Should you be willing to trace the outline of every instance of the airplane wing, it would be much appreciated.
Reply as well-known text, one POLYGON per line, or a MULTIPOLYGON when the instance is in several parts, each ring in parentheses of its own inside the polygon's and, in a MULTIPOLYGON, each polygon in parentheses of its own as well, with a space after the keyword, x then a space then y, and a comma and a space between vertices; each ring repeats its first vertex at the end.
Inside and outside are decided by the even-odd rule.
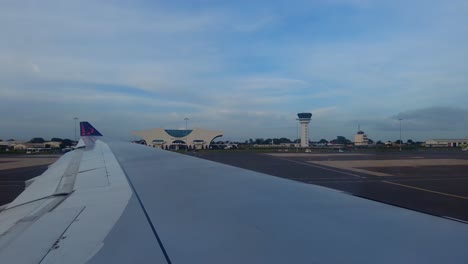
POLYGON ((77 149, 64 155, 45 172, 28 184, 27 189, 0 213, 0 263, 468 263, 468 225, 462 223, 356 197, 339 191, 283 179, 172 152, 131 143, 115 141, 105 137, 87 122, 81 122, 81 139, 77 149))

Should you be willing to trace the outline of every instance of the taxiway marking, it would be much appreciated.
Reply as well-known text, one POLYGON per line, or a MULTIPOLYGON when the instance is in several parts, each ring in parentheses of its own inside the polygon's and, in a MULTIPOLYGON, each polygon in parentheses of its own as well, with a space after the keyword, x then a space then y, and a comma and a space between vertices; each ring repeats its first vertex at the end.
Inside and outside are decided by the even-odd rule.
POLYGON ((333 169, 328 168, 321 166, 319 166, 308 163, 292 160, 278 157, 274 156, 272 156, 278 159, 284 160, 287 161, 296 163, 313 167, 321 169, 335 172, 351 176, 361 178, 366 178, 365 176, 361 176, 354 174, 346 172, 333 169))
POLYGON ((446 193, 435 191, 427 189, 416 187, 408 185, 398 183, 387 181, 381 181, 384 183, 391 184, 395 185, 412 189, 428 192, 437 194, 451 197, 463 199, 468 200, 468 197, 462 196, 446 193))

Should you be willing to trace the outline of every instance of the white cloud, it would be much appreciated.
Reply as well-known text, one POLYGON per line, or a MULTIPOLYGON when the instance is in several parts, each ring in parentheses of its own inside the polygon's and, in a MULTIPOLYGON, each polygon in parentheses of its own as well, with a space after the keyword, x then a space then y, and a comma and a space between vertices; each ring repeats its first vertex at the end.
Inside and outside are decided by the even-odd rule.
POLYGON ((287 91, 293 89, 299 89, 303 88, 308 84, 304 81, 295 79, 284 78, 272 77, 252 77, 239 80, 239 85, 241 89, 250 90, 261 90, 266 89, 264 90, 287 91))
POLYGON ((276 19, 272 16, 266 16, 264 17, 256 18, 252 20, 247 21, 243 21, 239 18, 237 23, 233 25, 233 29, 236 31, 245 32, 255 32, 263 29, 268 26, 273 24, 277 19, 276 19))
POLYGON ((30 65, 31 67, 33 72, 36 73, 40 73, 41 71, 38 65, 31 62, 30 65))
MULTIPOLYGON (((141 2, 115 3, 90 1, 69 2, 47 0, 43 1, 2 2, 0 10, 0 35, 4 41, 0 42, 0 103, 5 105, 29 103, 36 119, 47 119, 51 114, 59 112, 65 116, 91 116, 108 125, 119 117, 137 116, 142 119, 121 121, 132 126, 180 125, 176 121, 190 114, 199 126, 217 126, 239 131, 238 136, 263 135, 265 126, 279 132, 294 131, 296 112, 312 110, 316 136, 326 137, 339 131, 353 135, 355 120, 387 118, 400 109, 407 110, 436 105, 462 105, 467 95, 467 33, 465 9, 446 4, 423 5, 417 17, 415 12, 422 2, 402 3, 347 0, 281 3, 249 3, 249 11, 240 3, 227 4, 222 3, 196 8, 167 3, 144 3, 150 6, 140 6, 141 2), (337 16, 336 26, 320 12, 335 12, 342 5, 365 7, 357 13, 345 13, 350 25, 341 25, 343 16, 337 16), (37 106, 49 102, 59 104, 64 109, 52 111, 37 106), (380 13, 395 20, 373 22, 380 13)), ((20 108, 15 108, 16 119, 25 116, 20 108)))
POLYGON ((313 118, 315 119, 319 119, 330 118, 336 115, 337 109, 337 107, 336 106, 332 106, 330 107, 318 108, 311 110, 312 115, 313 113, 313 118))

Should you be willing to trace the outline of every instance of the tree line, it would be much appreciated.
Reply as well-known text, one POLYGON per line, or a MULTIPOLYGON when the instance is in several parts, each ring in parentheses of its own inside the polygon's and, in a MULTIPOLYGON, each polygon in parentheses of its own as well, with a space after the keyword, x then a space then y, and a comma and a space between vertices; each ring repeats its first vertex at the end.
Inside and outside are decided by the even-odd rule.
MULTIPOLYGON (((74 145, 74 142, 71 140, 66 138, 64 139, 63 139, 55 137, 53 138, 51 138, 50 142, 60 142, 60 148, 64 148, 69 147, 74 145)), ((44 138, 39 137, 35 137, 33 138, 26 143, 30 143, 41 144, 47 142, 44 138)), ((10 139, 6 141, 15 141, 15 139, 10 139)), ((0 143, 1 142, 4 140, 0 139, 0 143)))
MULTIPOLYGON (((279 144, 292 143, 290 144, 296 143, 300 143, 300 139, 293 140, 283 137, 279 138, 271 138, 263 139, 265 138, 260 138, 245 140, 244 144, 248 144, 252 145, 256 144, 258 145, 279 144)), ((316 142, 309 142, 311 143, 315 143, 324 145, 328 144, 345 145, 353 144, 353 141, 343 136, 338 136, 334 139, 329 141, 323 138, 316 142)), ((399 139, 390 143, 399 144, 404 144, 411 145, 416 144, 420 144, 423 142, 415 142, 409 138, 406 142, 400 143, 399 139)), ((386 144, 383 141, 379 140, 376 143, 373 139, 368 139, 369 144, 384 145, 386 144)))

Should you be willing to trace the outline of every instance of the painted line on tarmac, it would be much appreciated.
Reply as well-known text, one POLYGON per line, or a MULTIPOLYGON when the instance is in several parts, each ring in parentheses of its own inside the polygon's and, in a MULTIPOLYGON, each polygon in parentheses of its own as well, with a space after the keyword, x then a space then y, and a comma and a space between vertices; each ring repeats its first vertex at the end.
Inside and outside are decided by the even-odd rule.
MULTIPOLYGON (((431 178, 398 178, 394 177, 396 178, 392 178, 392 180, 397 181, 404 181, 408 182, 413 181, 455 181, 460 180, 464 181, 468 180, 468 178, 431 178)), ((409 177, 411 177, 410 175, 409 177)))
POLYGON ((321 169, 335 172, 351 176, 361 178, 368 178, 364 176, 361 176, 354 174, 342 171, 337 170, 324 167, 316 165, 311 165, 313 164, 298 161, 282 158, 277 157, 273 156, 273 157, 278 159, 287 161, 296 163, 313 167, 321 169))
MULTIPOLYGON (((359 180, 358 179, 354 180, 345 179, 344 181, 339 180, 344 178, 336 178, 336 180, 335 180, 331 178, 298 178, 297 179, 301 180, 301 179, 308 180, 306 179, 312 180, 307 182, 308 183, 370 183, 383 182, 383 180, 359 180)), ((441 181, 460 180, 464 180, 464 181, 468 180, 468 178, 462 178, 460 179, 395 179, 395 181, 407 181, 405 182, 412 181, 419 181, 417 182, 426 181, 441 181)), ((295 179, 297 178, 288 178, 288 179, 297 180, 295 179)))
POLYGON ((349 179, 351 178, 347 178, 341 177, 342 178, 336 177, 316 178, 312 176, 310 177, 297 177, 287 178, 283 177, 284 179, 295 180, 325 180, 332 181, 334 180, 339 181, 343 180, 343 182, 360 182, 362 181, 358 179, 352 180, 349 179))
POLYGON ((337 183, 360 183, 358 184, 367 183, 379 183, 383 181, 379 180, 358 180, 360 179, 352 180, 349 179, 345 180, 327 180, 329 181, 324 180, 320 181, 321 180, 314 181, 316 180, 306 181, 306 183, 318 184, 327 183, 325 184, 332 183, 330 184, 337 183))
MULTIPOLYGON (((311 184, 319 185, 326 184, 334 184, 351 183, 361 184, 364 183, 376 183, 381 181, 375 181, 357 180, 353 181, 349 180, 351 181, 303 181, 304 183, 311 184)), ((328 187, 333 189, 335 187, 328 187)))
POLYGON ((468 224, 468 222, 467 221, 456 218, 451 217, 447 216, 443 216, 444 218, 449 219, 455 221, 461 222, 467 224, 468 224))
POLYGON ((427 189, 416 187, 408 185, 398 183, 387 181, 381 181, 384 183, 391 184, 395 185, 412 189, 428 192, 451 197, 468 200, 468 197, 462 196, 446 193, 435 191, 427 189))
POLYGON ((26 181, 1 181, 0 179, 0 184, 3 183, 23 183, 26 181))

